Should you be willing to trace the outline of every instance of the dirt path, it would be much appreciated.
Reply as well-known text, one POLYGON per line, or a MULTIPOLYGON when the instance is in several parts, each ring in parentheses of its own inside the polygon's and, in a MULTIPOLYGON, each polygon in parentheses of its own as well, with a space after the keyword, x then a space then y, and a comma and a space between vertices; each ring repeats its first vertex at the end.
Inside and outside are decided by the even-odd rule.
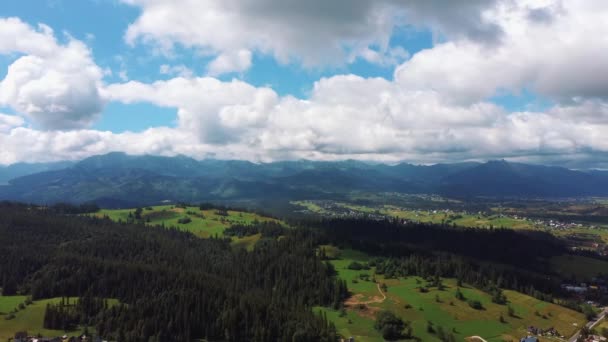
POLYGON ((479 336, 473 336, 466 338, 468 339, 477 340, 483 342, 487 342, 486 340, 479 336))
POLYGON ((350 297, 345 303, 345 304, 350 305, 358 305, 362 304, 364 305, 376 303, 382 303, 387 298, 385 294, 382 290, 379 283, 376 283, 378 291, 379 291, 382 298, 375 296, 371 300, 365 301, 360 301, 359 302, 358 297, 362 296, 360 294, 350 297))

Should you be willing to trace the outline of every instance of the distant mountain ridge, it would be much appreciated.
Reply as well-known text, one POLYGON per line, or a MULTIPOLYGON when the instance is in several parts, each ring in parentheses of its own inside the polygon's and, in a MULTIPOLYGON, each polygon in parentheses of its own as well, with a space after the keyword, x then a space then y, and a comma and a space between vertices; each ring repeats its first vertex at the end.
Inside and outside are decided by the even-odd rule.
POLYGON ((59 161, 61 162, 39 163, 18 163, 7 166, 0 166, 0 184, 5 184, 12 179, 27 175, 46 171, 62 169, 66 168, 74 164, 74 162, 68 161, 59 161))
POLYGON ((496 197, 555 197, 608 196, 608 171, 577 171, 564 168, 507 162, 503 160, 478 163, 437 164, 428 166, 403 163, 395 165, 374 164, 351 160, 331 162, 299 161, 286 161, 258 164, 246 161, 198 160, 189 157, 133 156, 122 153, 111 153, 88 158, 78 162, 67 162, 13 167, 11 172, 0 175, 18 175, 5 186, 0 186, 0 199, 39 203, 70 202, 79 203, 93 201, 106 206, 155 204, 165 200, 194 202, 215 200, 323 198, 352 191, 419 193, 435 193, 455 197, 491 196, 496 197))

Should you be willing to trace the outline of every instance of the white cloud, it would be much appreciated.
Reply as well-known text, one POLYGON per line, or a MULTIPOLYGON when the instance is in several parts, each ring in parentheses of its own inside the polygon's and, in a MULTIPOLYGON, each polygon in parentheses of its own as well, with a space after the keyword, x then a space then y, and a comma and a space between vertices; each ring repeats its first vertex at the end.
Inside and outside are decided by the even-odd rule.
MULTIPOLYGON (((365 49, 376 45, 383 56, 389 49, 389 41, 394 28, 399 25, 414 24, 433 29, 442 35, 471 37, 476 40, 492 41, 500 37, 500 28, 484 20, 483 12, 494 4, 495 0, 474 0, 463 2, 447 2, 443 0, 417 0, 411 1, 389 0, 286 0, 282 1, 266 0, 180 0, 176 1, 140 0, 122 0, 128 4, 140 7, 143 12, 128 29, 125 36, 127 41, 132 44, 139 40, 159 46, 162 50, 169 51, 177 44, 200 49, 204 52, 218 53, 221 59, 233 59, 241 51, 245 50, 271 54, 284 63, 294 60, 309 66, 333 64, 343 64, 352 52, 370 53, 365 49)), ((241 70, 246 64, 231 64, 240 66, 241 70)))
POLYGON ((191 69, 182 64, 173 66, 166 64, 164 64, 160 66, 159 70, 160 74, 166 75, 183 77, 188 78, 192 77, 194 73, 191 69))
POLYGON ((603 25, 608 19, 608 5, 603 2, 570 1, 566 2, 555 1, 535 2, 520 1, 516 2, 506 2, 491 14, 492 20, 499 25, 504 33, 500 44, 489 46, 467 39, 449 41, 418 53, 396 70, 395 77, 407 89, 434 89, 457 102, 470 103, 488 98, 502 90, 517 92, 525 88, 558 101, 571 101, 579 97, 591 98, 598 97, 608 99, 608 78, 597 76, 608 74, 608 34, 608 25, 603 25), (544 20, 530 19, 530 11, 543 9, 544 20))
POLYGON ((24 120, 20 117, 13 115, 4 114, 0 113, 0 133, 9 131, 13 128, 21 126, 24 124, 24 120))
POLYGON ((392 47, 383 53, 373 49, 367 47, 357 53, 352 59, 360 58, 370 63, 385 66, 393 66, 397 65, 401 63, 409 57, 409 53, 404 48, 400 47, 392 47))
MULTIPOLYGON (((519 158, 543 155, 567 155, 608 152, 608 145, 602 135, 608 128, 606 103, 598 100, 583 101, 566 105, 558 105, 545 112, 523 112, 509 113, 493 103, 481 101, 470 104, 456 104, 439 92, 431 90, 406 90, 398 83, 379 78, 362 78, 352 74, 321 79, 315 85, 309 99, 298 99, 290 96, 280 97, 270 89, 253 87, 241 81, 221 82, 212 78, 176 79, 148 84, 132 82, 108 87, 107 92, 111 99, 124 102, 147 101, 158 105, 178 108, 178 132, 192 138, 188 151, 197 157, 215 152, 219 157, 258 160, 269 160, 290 158, 339 159, 352 158, 389 161, 406 160, 421 162, 432 162, 509 157, 519 158), (581 113, 586 113, 588 119, 581 121, 581 113)), ((182 149, 179 145, 168 148, 173 151, 182 149)))
POLYGON ((0 83, 0 104, 12 107, 18 112, 27 116, 38 126, 45 129, 69 129, 85 127, 91 124, 98 116, 104 104, 98 92, 103 72, 93 61, 89 49, 81 42, 68 37, 69 41, 64 45, 58 44, 49 26, 42 25, 36 30, 16 18, 0 19, 0 54, 24 54, 9 66, 7 75, 0 83))
POLYGON ((209 63, 208 69, 209 75, 214 76, 232 72, 242 72, 247 70, 250 68, 252 61, 252 55, 250 51, 245 49, 242 49, 237 51, 228 53, 222 53, 209 63))
POLYGON ((106 95, 110 100, 128 103, 143 101, 152 103, 161 106, 178 108, 179 127, 186 131, 194 132, 201 142, 216 144, 220 144, 237 139, 242 132, 253 126, 261 125, 277 100, 277 95, 271 90, 267 88, 256 88, 242 81, 221 82, 214 78, 209 77, 188 79, 179 77, 165 81, 158 81, 152 84, 147 84, 136 82, 110 85, 106 90, 106 95))

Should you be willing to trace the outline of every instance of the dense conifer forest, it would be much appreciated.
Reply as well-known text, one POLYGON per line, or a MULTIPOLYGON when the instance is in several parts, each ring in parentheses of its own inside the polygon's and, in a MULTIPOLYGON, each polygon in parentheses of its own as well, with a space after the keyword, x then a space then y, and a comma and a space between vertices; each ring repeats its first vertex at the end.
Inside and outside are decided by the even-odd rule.
POLYGON ((252 340, 263 341, 290 340, 299 341, 335 341, 335 330, 326 320, 310 311, 313 305, 337 306, 346 297, 346 285, 335 278, 333 269, 315 255, 315 236, 305 232, 294 231, 281 239, 264 239, 251 253, 241 249, 233 250, 228 241, 221 239, 201 239, 177 230, 114 223, 108 220, 76 216, 59 215, 49 210, 13 204, 5 204, 0 207, 0 276, 4 294, 29 293, 34 299, 64 296, 95 298, 116 298, 123 304, 116 306, 90 305, 76 313, 61 307, 49 308, 46 321, 48 328, 62 325, 89 324, 103 337, 123 341, 189 341, 196 338, 237 341, 252 340))

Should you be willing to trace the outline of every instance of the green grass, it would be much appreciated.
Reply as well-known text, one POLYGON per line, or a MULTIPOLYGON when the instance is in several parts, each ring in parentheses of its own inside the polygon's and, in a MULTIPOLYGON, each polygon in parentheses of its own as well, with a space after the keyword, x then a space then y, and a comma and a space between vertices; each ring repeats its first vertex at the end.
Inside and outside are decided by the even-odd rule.
POLYGON ((604 329, 608 329, 608 319, 604 319, 604 320, 594 327, 594 330, 599 334, 601 334, 603 330, 604 329))
POLYGON ((332 259, 337 259, 341 257, 341 253, 340 249, 332 245, 321 245, 320 247, 319 245, 319 250, 323 250, 323 252, 327 258, 332 259))
MULTIPOLYGON (((487 228, 491 226, 497 228, 524 229, 537 229, 541 227, 530 221, 520 218, 516 218, 498 215, 470 214, 462 212, 446 212, 439 210, 411 210, 398 207, 391 205, 381 205, 373 207, 340 202, 333 202, 334 205, 361 213, 370 214, 375 213, 405 219, 416 222, 441 224, 442 223, 454 224, 458 226, 465 227, 487 228)), ((328 210, 323 208, 313 201, 295 201, 291 203, 300 206, 313 213, 324 215, 332 214, 328 210)))
POLYGON ((445 223, 454 224, 458 226, 465 227, 485 228, 491 226, 497 228, 524 229, 533 229, 540 228, 528 220, 497 215, 469 214, 458 212, 429 211, 419 210, 408 210, 390 206, 386 206, 380 213, 400 218, 426 223, 445 223))
POLYGON ((5 314, 17 308, 20 303, 24 303, 26 299, 26 296, 0 296, 0 314, 5 314))
MULTIPOLYGON (((325 313, 330 321, 335 323, 340 334, 345 337, 354 336, 356 341, 382 341, 380 334, 373 329, 374 317, 378 311, 384 309, 392 311, 405 320, 412 322, 414 335, 424 341, 438 341, 435 335, 428 333, 426 329, 428 320, 441 327, 446 331, 454 333, 459 341, 469 336, 478 335, 489 341, 517 340, 526 334, 526 328, 531 325, 543 328, 553 327, 566 336, 573 334, 576 329, 573 322, 581 326, 585 321, 583 315, 577 312, 551 303, 543 302, 529 296, 513 291, 504 291, 518 318, 508 317, 507 306, 492 303, 490 295, 472 287, 462 287, 461 291, 467 299, 477 300, 482 303, 484 310, 474 310, 468 304, 455 298, 456 281, 452 279, 443 279, 446 289, 442 291, 433 288, 427 293, 421 293, 417 288, 426 283, 422 278, 412 277, 404 279, 385 279, 381 276, 375 276, 376 280, 388 285, 387 298, 384 302, 368 304, 363 310, 357 305, 348 305, 345 316, 341 317, 338 311, 321 308, 315 309, 325 313), (501 313, 507 323, 499 323, 499 317, 501 313), (440 302, 435 301, 438 295, 440 302)), ((375 282, 359 280, 359 274, 366 273, 373 275, 373 270, 365 271, 350 270, 346 267, 353 261, 365 262, 369 259, 365 254, 349 250, 343 250, 340 259, 331 261, 338 273, 339 277, 346 280, 350 290, 359 302, 381 297, 375 282), (356 284, 351 281, 357 279, 356 284)))
MULTIPOLYGON (((249 212, 228 210, 228 216, 218 215, 216 209, 206 210, 201 210, 197 207, 178 208, 172 205, 159 206, 151 207, 151 210, 143 208, 142 217, 146 222, 147 225, 162 225, 166 227, 174 227, 191 232, 197 236, 203 238, 208 238, 214 236, 222 236, 225 229, 235 224, 250 224, 256 221, 262 222, 269 221, 274 221, 279 222, 278 220, 249 212), (184 217, 190 218, 191 222, 184 224, 177 222, 184 217)), ((129 221, 129 213, 134 214, 135 209, 129 209, 107 210, 103 209, 94 215, 101 217, 106 216, 115 221, 129 221)), ((238 238, 233 238, 233 245, 237 247, 242 247, 251 250, 260 237, 258 234, 250 237, 238 238)))
MULTIPOLYGON (((53 298, 36 301, 22 310, 18 310, 14 318, 10 320, 6 320, 4 315, 0 315, 0 341, 5 341, 14 336, 15 332, 26 331, 31 335, 35 335, 40 334, 46 337, 52 337, 61 336, 67 333, 61 330, 49 330, 43 328, 44 313, 47 303, 57 304, 62 298, 53 298)), ((12 310, 25 301, 26 296, 0 296, 0 312, 7 313, 12 310)), ((81 328, 79 330, 68 332, 68 336, 75 336, 82 333, 81 328)), ((109 305, 114 305, 119 302, 116 300, 109 300, 109 305)), ((69 300, 76 300, 74 297, 69 300)), ((93 331, 90 327, 88 331, 93 331)))
POLYGON ((321 214, 326 213, 325 209, 324 209, 312 201, 292 201, 291 204, 297 205, 302 207, 311 212, 321 214))
POLYGON ((564 276, 569 276, 574 275, 577 279, 582 280, 589 279, 596 276, 600 273, 604 274, 608 273, 608 262, 601 260, 582 256, 566 255, 554 257, 550 260, 552 269, 564 276))

